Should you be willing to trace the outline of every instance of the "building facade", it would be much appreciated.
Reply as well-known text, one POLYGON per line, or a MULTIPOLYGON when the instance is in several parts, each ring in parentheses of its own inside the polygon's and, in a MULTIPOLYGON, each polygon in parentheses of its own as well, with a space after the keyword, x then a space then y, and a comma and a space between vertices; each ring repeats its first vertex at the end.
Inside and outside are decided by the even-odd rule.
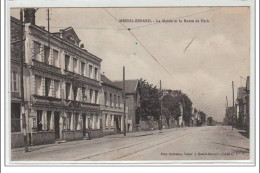
MULTIPOLYGON (((139 88, 140 84, 138 79, 134 80, 126 80, 125 83, 125 89, 126 101, 126 105, 128 108, 128 114, 127 123, 126 128, 127 126, 127 131, 135 131, 140 130, 140 119, 141 119, 139 111, 138 111, 140 107, 140 93, 139 88)), ((114 84, 120 88, 123 88, 123 81, 115 81, 114 84)))
POLYGON ((239 87, 237 90, 236 108, 236 114, 237 124, 235 124, 239 127, 245 127, 246 119, 246 87, 239 87))
MULTIPOLYGON (((102 88, 101 91, 101 101, 100 108, 103 119, 103 130, 104 134, 108 134, 121 133, 123 132, 124 124, 124 122, 123 115, 124 117, 123 89, 114 84, 113 82, 104 75, 101 75, 102 88)), ((127 112, 127 106, 126 109, 126 121, 128 117, 127 112)))
MULTIPOLYGON (((56 140, 73 140, 82 139, 86 134, 86 129, 98 130, 102 130, 102 116, 100 112, 101 76, 100 74, 101 59, 90 53, 80 45, 80 40, 73 29, 71 27, 61 30, 57 33, 49 33, 44 28, 34 25, 35 21, 25 20, 31 23, 25 23, 24 28, 24 71, 23 75, 24 81, 25 112, 26 118, 26 130, 29 136, 29 141, 31 145, 52 143, 56 140)), ((11 107, 12 112, 11 115, 12 119, 11 124, 12 132, 21 132, 22 123, 21 118, 21 108, 19 98, 19 71, 17 67, 19 62, 19 57, 18 59, 14 52, 11 56, 11 85, 12 91, 11 96, 12 100, 11 107), (19 117, 20 121, 13 121, 19 117)), ((17 19, 11 17, 11 33, 19 33, 18 27, 16 27, 17 19)), ((15 34, 11 34, 11 40, 15 40, 15 34)), ((11 52, 19 51, 11 46, 11 52)))

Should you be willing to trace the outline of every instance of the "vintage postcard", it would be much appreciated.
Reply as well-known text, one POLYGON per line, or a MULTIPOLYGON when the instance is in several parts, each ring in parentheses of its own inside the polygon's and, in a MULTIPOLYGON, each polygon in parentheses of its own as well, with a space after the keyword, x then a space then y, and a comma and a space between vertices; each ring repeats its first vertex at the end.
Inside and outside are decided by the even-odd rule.
POLYGON ((7 152, 10 164, 73 163, 178 163, 219 163, 254 164, 254 123, 255 113, 252 104, 254 85, 254 75, 252 71, 252 42, 250 24, 251 7, 247 6, 198 6, 174 7, 100 7, 96 8, 82 7, 10 7, 8 39, 10 47, 8 61, 10 65, 9 74, 10 78, 8 91, 10 100, 7 117, 6 128, 9 141, 7 152))

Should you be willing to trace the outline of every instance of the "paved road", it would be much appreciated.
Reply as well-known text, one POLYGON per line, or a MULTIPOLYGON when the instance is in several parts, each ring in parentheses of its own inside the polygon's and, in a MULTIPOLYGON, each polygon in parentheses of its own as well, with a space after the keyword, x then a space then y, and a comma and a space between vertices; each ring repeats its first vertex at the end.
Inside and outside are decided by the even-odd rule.
POLYGON ((12 161, 112 161, 119 160, 123 161, 150 160, 234 160, 245 160, 249 159, 249 139, 245 137, 236 129, 232 130, 231 127, 221 126, 208 126, 204 127, 195 127, 177 128, 160 131, 152 131, 133 133, 129 133, 125 138, 122 134, 118 135, 113 135, 91 140, 84 140, 76 141, 60 144, 54 144, 30 147, 31 152, 27 153, 23 153, 23 148, 15 149, 11 150, 11 157, 12 161))

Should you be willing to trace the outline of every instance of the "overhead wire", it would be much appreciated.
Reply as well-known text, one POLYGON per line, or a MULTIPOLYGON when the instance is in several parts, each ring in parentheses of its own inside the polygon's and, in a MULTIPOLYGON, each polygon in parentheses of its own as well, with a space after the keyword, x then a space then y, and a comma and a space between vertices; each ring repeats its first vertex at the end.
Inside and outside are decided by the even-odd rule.
POLYGON ((129 28, 124 25, 120 22, 119 23, 118 19, 113 16, 108 10, 104 9, 107 13, 121 25, 126 29, 127 29, 133 38, 138 42, 139 42, 139 43, 144 49, 156 62, 157 64, 158 62, 159 66, 161 66, 163 69, 164 70, 168 73, 168 75, 172 76, 169 72, 157 59, 157 57, 156 59, 154 55, 152 55, 152 54, 144 45, 135 35, 133 32, 131 32, 129 28))

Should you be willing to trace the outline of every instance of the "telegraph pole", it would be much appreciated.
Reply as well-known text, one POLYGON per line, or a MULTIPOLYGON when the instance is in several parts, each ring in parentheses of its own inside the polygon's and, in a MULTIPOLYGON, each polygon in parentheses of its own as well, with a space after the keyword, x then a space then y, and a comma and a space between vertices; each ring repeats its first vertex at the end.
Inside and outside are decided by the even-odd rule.
POLYGON ((23 56, 23 39, 24 35, 23 28, 23 10, 21 7, 20 12, 20 80, 21 98, 21 107, 22 119, 22 123, 24 135, 24 151, 26 152, 30 151, 28 149, 27 132, 26 127, 27 127, 26 122, 25 109, 24 92, 23 72, 24 57, 23 56))
POLYGON ((234 117, 235 113, 234 108, 234 83, 232 80, 232 87, 233 101, 232 114, 232 129, 233 131, 234 121, 234 117))
POLYGON ((228 109, 228 99, 226 95, 226 109, 228 109))
POLYGON ((50 19, 49 8, 47 10, 47 15, 48 27, 47 25, 48 29, 48 48, 50 48, 50 24, 49 23, 50 19))
POLYGON ((161 79, 160 82, 160 130, 164 129, 163 128, 162 123, 162 92, 161 79))
POLYGON ((123 66, 123 92, 124 104, 124 108, 123 123, 123 128, 124 136, 126 136, 126 121, 125 123, 126 119, 126 105, 125 90, 125 66, 123 66))

